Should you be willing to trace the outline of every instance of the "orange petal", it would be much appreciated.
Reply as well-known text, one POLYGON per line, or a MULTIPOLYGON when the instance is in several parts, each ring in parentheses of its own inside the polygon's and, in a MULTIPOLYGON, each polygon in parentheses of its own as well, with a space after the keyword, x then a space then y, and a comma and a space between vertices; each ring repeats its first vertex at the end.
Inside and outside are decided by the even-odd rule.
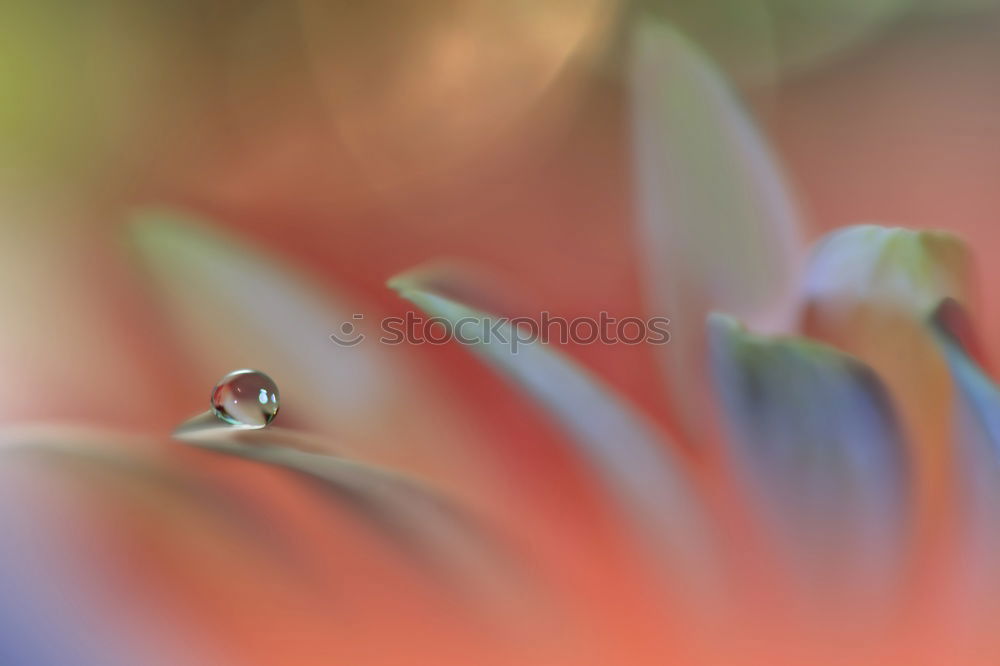
POLYGON ((808 335, 828 342, 863 359, 883 377, 898 404, 913 451, 921 499, 932 525, 944 501, 951 457, 947 444, 950 439, 950 384, 947 368, 925 323, 927 315, 943 298, 952 298, 967 306, 971 301, 972 275, 969 256, 962 242, 950 234, 865 225, 838 230, 820 242, 810 262, 805 283, 801 328, 808 335))

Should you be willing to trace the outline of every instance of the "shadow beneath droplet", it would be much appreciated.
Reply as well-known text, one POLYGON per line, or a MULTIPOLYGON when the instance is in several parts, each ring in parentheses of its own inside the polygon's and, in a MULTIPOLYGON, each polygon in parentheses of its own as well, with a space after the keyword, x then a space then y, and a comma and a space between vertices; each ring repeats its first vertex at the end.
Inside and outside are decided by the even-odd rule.
POLYGON ((208 410, 184 422, 173 431, 172 435, 177 438, 188 439, 206 437, 212 437, 224 434, 228 436, 235 432, 259 430, 262 428, 255 426, 242 426, 230 424, 221 420, 214 412, 208 410))
POLYGON ((223 442, 259 447, 284 447, 309 452, 316 452, 337 455, 329 444, 313 435, 283 428, 232 425, 221 420, 210 410, 191 418, 178 426, 172 433, 173 438, 192 444, 209 444, 223 442))

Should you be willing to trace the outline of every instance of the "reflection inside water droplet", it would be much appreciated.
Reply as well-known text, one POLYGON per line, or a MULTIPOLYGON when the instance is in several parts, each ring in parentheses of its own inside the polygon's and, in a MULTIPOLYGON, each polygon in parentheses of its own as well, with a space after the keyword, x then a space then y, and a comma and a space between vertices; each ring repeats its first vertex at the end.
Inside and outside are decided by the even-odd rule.
POLYGON ((242 369, 230 373, 223 377, 212 391, 211 403, 212 411, 222 420, 233 425, 256 428, 263 428, 271 422, 279 410, 279 393, 275 382, 267 375, 259 371, 248 369, 242 369))

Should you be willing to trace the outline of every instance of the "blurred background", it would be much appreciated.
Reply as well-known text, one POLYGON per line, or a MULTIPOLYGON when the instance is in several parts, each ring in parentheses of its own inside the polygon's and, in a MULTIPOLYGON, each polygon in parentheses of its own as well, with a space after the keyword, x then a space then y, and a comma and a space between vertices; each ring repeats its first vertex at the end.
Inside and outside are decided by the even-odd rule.
MULTIPOLYGON (((248 361, 267 367, 282 388, 284 424, 378 440, 399 436, 398 423, 412 424, 415 440, 437 438, 435 414, 394 393, 392 411, 359 414, 350 397, 378 384, 378 368, 334 355, 326 337, 353 312, 400 314, 409 308, 383 286, 390 276, 430 260, 454 257, 484 270, 509 289, 515 310, 577 316, 605 311, 625 317, 642 311, 636 258, 626 63, 631 25, 641 12, 665 18, 698 44, 724 71, 779 156, 804 212, 809 242, 838 226, 863 222, 954 230, 976 247, 984 285, 1000 279, 1000 267, 988 250, 1000 243, 1000 75, 1000 2, 977 0, 377 0, 358 2, 326 0, 37 0, 0 6, 0 290, 5 322, 0 331, 0 419, 4 424, 74 423, 157 437, 205 407, 210 388, 221 375, 248 361), (140 253, 186 274, 197 262, 202 233, 205 247, 233 257, 267 256, 337 304, 328 319, 289 318, 276 306, 268 272, 255 281, 209 270, 165 296, 140 253), (169 234, 134 237, 134 213, 148 208, 180 210, 196 220, 195 251, 169 234), (333 379, 300 384, 296 368, 318 366, 333 379), (263 339, 251 327, 279 320, 263 339), (298 356, 267 351, 294 343, 298 356), (379 423, 373 433, 347 420, 379 423)), ((573 512, 572 480, 551 484, 552 473, 574 463, 537 443, 558 436, 529 403, 455 348, 406 350, 411 385, 461 416, 448 438, 480 452, 506 446, 519 480, 550 499, 554 515, 573 512)), ((647 348, 590 346, 569 349, 571 354, 664 422, 663 393, 647 348)), ((1000 309, 986 304, 980 333, 986 341, 1000 339, 1000 309)), ((234 622, 229 636, 248 631, 234 622)))
MULTIPOLYGON (((721 64, 776 147, 809 218, 809 239, 835 226, 866 221, 957 230, 976 244, 994 236, 1000 93, 994 71, 999 49, 1000 11, 989 0, 798 0, 455 2, 214 1, 65 3, 53 0, 6 5, 0 23, 0 198, 5 235, 2 288, 9 311, 0 352, 8 377, 0 409, 6 419, 69 418, 115 424, 168 426, 177 415, 162 406, 192 392, 200 396, 218 372, 184 366, 173 338, 121 248, 122 230, 135 206, 164 205, 192 211, 323 278, 337 281, 390 308, 396 301, 382 289, 387 276, 434 257, 457 256, 494 269, 546 307, 564 314, 637 310, 631 231, 633 217, 622 57, 631 17, 643 10, 673 21, 721 64), (88 388, 99 374, 102 390, 88 388)), ((641 399, 650 386, 631 386, 642 358, 591 359, 605 375, 641 399)), ((1000 335, 1000 317, 988 315, 986 338, 1000 335)), ((981 268, 989 282, 997 269, 987 260, 981 268)))

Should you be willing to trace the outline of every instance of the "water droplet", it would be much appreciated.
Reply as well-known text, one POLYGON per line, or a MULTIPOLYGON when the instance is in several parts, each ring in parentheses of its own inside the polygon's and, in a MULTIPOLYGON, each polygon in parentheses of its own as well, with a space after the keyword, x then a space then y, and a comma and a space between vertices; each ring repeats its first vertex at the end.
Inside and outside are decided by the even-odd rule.
POLYGON ((279 408, 279 394, 277 386, 271 378, 262 372, 249 369, 243 369, 228 373, 223 377, 213 389, 211 400, 212 411, 222 420, 233 425, 256 428, 262 428, 269 424, 277 413, 279 408))

